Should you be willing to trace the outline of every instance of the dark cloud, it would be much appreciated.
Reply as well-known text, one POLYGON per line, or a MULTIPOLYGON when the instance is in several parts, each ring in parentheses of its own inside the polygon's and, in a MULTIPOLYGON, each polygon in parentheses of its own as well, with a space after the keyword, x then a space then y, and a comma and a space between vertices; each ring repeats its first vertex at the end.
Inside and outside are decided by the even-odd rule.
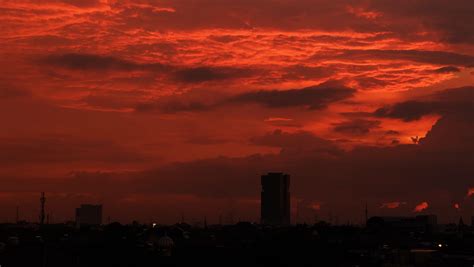
POLYGON ((374 78, 375 77, 369 77, 357 76, 359 77, 355 77, 355 81, 358 83, 359 87, 365 89, 378 88, 382 88, 388 85, 394 84, 393 83, 393 81, 386 80, 374 78))
POLYGON ((129 109, 135 105, 136 103, 145 92, 139 90, 133 91, 117 91, 112 90, 108 91, 104 90, 97 93, 88 94, 90 95, 83 97, 80 101, 85 104, 89 107, 101 109, 121 110, 125 109, 129 109))
POLYGON ((40 62, 50 65, 74 70, 91 71, 104 71, 108 70, 131 71, 164 71, 170 68, 159 63, 146 64, 142 64, 118 58, 110 56, 106 56, 93 54, 88 54, 70 53, 66 54, 50 55, 40 60, 40 62))
POLYGON ((474 86, 468 86, 464 87, 456 88, 444 90, 434 94, 434 99, 437 100, 449 103, 453 103, 455 104, 457 103, 462 105, 464 103, 473 103, 474 101, 474 86))
POLYGON ((73 0, 54 0, 56 1, 46 0, 52 2, 64 3, 75 6, 84 8, 89 7, 93 7, 97 6, 101 4, 101 1, 99 0, 83 0, 79 1, 73 0))
POLYGON ((474 140, 474 116, 466 116, 464 117, 456 115, 448 114, 438 121, 428 133, 425 138, 420 139, 420 143, 429 151, 436 153, 442 151, 448 151, 453 154, 456 154, 456 158, 464 157, 470 160, 474 161, 474 142, 471 141, 474 140))
POLYGON ((424 116, 431 114, 448 115, 457 115, 466 118, 474 115, 474 87, 463 87, 461 88, 457 88, 445 90, 434 94, 430 96, 425 100, 415 100, 398 103, 393 105, 380 108, 372 114, 378 117, 401 119, 405 121, 411 121, 418 120, 424 116))
POLYGON ((171 114, 175 113, 184 112, 192 112, 207 111, 212 109, 216 105, 208 104, 201 102, 195 101, 187 102, 183 102, 182 100, 163 99, 151 102, 140 103, 134 107, 135 111, 140 112, 159 112, 171 114))
POLYGON ((390 0, 371 0, 369 3, 369 9, 383 13, 385 21, 391 24, 392 30, 404 36, 410 34, 414 35, 418 32, 428 32, 435 36, 436 40, 452 43, 474 43, 473 35, 474 27, 474 23, 472 19, 474 8, 472 1, 468 0, 449 1, 445 0, 421 1, 416 1, 394 2, 390 0), (408 24, 413 26, 407 29, 408 24))
POLYGON ((284 68, 284 74, 282 75, 282 79, 287 80, 311 80, 324 78, 329 77, 334 74, 335 70, 327 67, 316 67, 301 65, 295 65, 290 67, 284 68))
POLYGON ((159 63, 140 63, 111 56, 88 54, 71 53, 65 54, 50 55, 41 59, 40 62, 44 64, 78 71, 141 71, 146 71, 166 74, 178 82, 189 83, 198 83, 242 78, 252 76, 258 72, 255 70, 242 68, 228 67, 219 67, 201 66, 195 67, 179 66, 175 66, 159 63))
POLYGON ((27 37, 19 41, 33 46, 45 47, 50 46, 60 47, 72 45, 74 44, 74 40, 73 40, 60 36, 45 34, 46 35, 42 35, 27 37))
POLYGON ((433 71, 436 73, 454 73, 462 71, 458 68, 453 66, 445 66, 447 67, 442 67, 433 71))
POLYGON ((74 162, 106 162, 111 163, 138 162, 144 160, 144 156, 123 147, 111 141, 105 140, 92 140, 81 138, 77 138, 70 136, 45 136, 47 137, 27 138, 7 138, 0 139, 0 165, 21 164, 33 164, 37 163, 52 164, 74 162))
POLYGON ((2 84, 0 81, 0 99, 6 99, 22 97, 26 97, 31 96, 31 92, 14 86, 7 84, 2 84))
POLYGON ((305 107, 311 109, 325 109, 329 104, 350 98, 354 95, 355 90, 353 89, 342 87, 327 87, 323 85, 318 86, 314 86, 301 89, 283 90, 279 91, 275 90, 271 91, 261 91, 249 92, 241 94, 229 99, 229 102, 238 103, 256 103, 271 108, 305 107))
POLYGON ((304 131, 300 131, 293 133, 284 132, 281 130, 275 130, 274 132, 258 137, 251 139, 251 143, 257 145, 263 146, 278 147, 282 149, 286 153, 296 151, 300 152, 303 151, 310 151, 315 154, 319 153, 330 154, 339 154, 341 151, 333 142, 320 138, 309 132, 304 131))
POLYGON ((408 101, 406 102, 398 103, 394 105, 377 109, 373 114, 377 117, 392 118, 401 119, 405 121, 412 121, 421 119, 422 117, 435 112, 440 111, 439 108, 440 108, 439 103, 435 102, 408 101))
POLYGON ((171 113, 197 111, 206 111, 221 107, 230 105, 251 104, 259 104, 269 108, 283 108, 302 107, 310 109, 323 109, 332 103, 344 100, 353 96, 356 90, 340 86, 329 86, 323 85, 314 86, 301 89, 258 91, 253 91, 240 94, 231 97, 213 92, 199 91, 193 91, 192 93, 163 97, 155 101, 137 104, 135 110, 139 112, 156 112, 171 113))
POLYGON ((194 68, 187 68, 179 70, 175 72, 175 77, 178 81, 188 83, 199 83, 204 82, 217 81, 247 77, 253 75, 254 71, 247 69, 243 69, 227 67, 198 67, 194 68))
POLYGON ((319 52, 312 57, 313 60, 332 59, 338 59, 345 60, 343 59, 358 60, 400 60, 441 65, 446 65, 470 67, 474 66, 474 56, 450 52, 440 51, 409 50, 379 50, 370 49, 366 50, 340 50, 330 51, 323 53, 319 52))
POLYGON ((380 126, 381 122, 379 121, 370 120, 358 119, 354 119, 356 120, 347 121, 333 124, 334 126, 334 131, 337 132, 345 134, 354 135, 364 135, 369 133, 372 129, 377 128, 380 126))
POLYGON ((172 114, 182 112, 191 112, 208 111, 219 106, 220 102, 227 98, 228 96, 219 91, 200 88, 202 89, 191 90, 183 93, 179 93, 167 96, 164 96, 152 101, 142 102, 134 106, 135 111, 140 112, 158 112, 172 114))
POLYGON ((269 118, 265 120, 266 123, 276 127, 282 127, 299 128, 303 127, 303 124, 299 122, 292 119, 284 118, 269 118))
POLYGON ((388 132, 387 130, 385 134, 388 135, 400 135, 400 132, 395 130, 389 130, 388 132))
POLYGON ((213 145, 222 144, 230 142, 229 140, 217 137, 201 136, 196 136, 189 138, 185 141, 190 144, 201 145, 213 145))

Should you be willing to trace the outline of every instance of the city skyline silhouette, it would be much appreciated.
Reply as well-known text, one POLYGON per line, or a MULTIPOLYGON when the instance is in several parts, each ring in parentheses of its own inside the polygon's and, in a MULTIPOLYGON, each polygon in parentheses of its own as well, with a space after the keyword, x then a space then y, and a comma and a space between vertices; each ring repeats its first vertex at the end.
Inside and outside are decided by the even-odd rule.
POLYGON ((81 267, 80 259, 92 260, 97 248, 109 245, 124 253, 123 265, 136 256, 191 255, 221 251, 232 254, 283 254, 286 248, 291 256, 317 250, 343 264, 378 266, 382 257, 393 266, 456 258, 465 251, 470 256, 474 199, 474 1, 470 0, 251 0, 0 0, 0 232, 0 267, 3 255, 14 262, 19 254, 37 255, 45 262, 49 253, 70 255, 63 259, 81 267), (277 249, 269 241, 279 238, 277 249), (293 248, 284 241, 302 245, 293 248))

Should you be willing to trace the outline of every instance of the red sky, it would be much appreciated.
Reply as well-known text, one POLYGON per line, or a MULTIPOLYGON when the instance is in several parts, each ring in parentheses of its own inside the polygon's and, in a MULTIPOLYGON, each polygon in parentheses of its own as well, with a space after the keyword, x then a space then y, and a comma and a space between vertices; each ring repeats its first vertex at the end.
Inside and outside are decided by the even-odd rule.
POLYGON ((0 219, 12 221, 16 206, 20 206, 22 217, 31 220, 37 219, 39 191, 47 191, 49 212, 59 221, 72 219, 74 208, 81 203, 104 203, 105 216, 125 222, 132 220, 174 222, 183 214, 192 222, 206 217, 215 222, 219 215, 257 221, 259 212, 259 175, 271 171, 283 171, 292 174, 292 194, 298 201, 300 219, 338 217, 340 221, 360 222, 366 201, 372 214, 410 214, 426 201, 422 212, 438 213, 446 220, 453 220, 461 214, 468 215, 474 204, 467 190, 474 186, 474 120, 474 3, 470 0, 421 0, 409 1, 369 0, 82 0, 0 0, 0 219))

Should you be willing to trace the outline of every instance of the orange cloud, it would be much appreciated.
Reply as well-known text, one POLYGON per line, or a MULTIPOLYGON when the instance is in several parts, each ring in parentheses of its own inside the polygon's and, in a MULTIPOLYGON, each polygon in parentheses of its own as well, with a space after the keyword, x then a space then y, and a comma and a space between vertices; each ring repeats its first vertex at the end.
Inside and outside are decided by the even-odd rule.
POLYGON ((473 194, 474 196, 474 186, 473 188, 469 188, 466 196, 468 198, 472 196, 473 194))
POLYGON ((355 15, 355 16, 371 20, 373 20, 378 18, 383 15, 382 14, 378 12, 364 10, 366 9, 359 7, 348 6, 347 9, 347 11, 351 14, 355 15))
POLYGON ((315 211, 317 211, 321 210, 322 203, 320 202, 313 202, 310 204, 310 208, 315 211))
POLYGON ((405 202, 400 202, 396 201, 398 202, 392 202, 384 203, 379 207, 382 208, 395 209, 401 207, 399 206, 404 205, 407 203, 405 202))
POLYGON ((427 209, 429 206, 428 202, 423 202, 419 204, 414 208, 413 212, 421 212, 427 209))

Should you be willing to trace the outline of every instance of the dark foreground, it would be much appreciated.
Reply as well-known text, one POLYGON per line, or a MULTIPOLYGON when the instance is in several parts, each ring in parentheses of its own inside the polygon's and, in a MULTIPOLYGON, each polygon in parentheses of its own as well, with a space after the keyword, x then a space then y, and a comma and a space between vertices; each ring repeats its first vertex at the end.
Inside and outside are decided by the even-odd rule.
POLYGON ((247 223, 225 226, 193 227, 186 224, 179 224, 172 226, 157 226, 135 224, 126 226, 114 223, 101 227, 83 227, 79 228, 62 224, 40 226, 31 224, 8 224, 0 225, 0 267, 21 266, 61 267, 74 266, 173 266, 177 265, 188 266, 214 265, 225 266, 280 266, 284 265, 299 266, 419 266, 474 266, 474 236, 471 228, 465 226, 449 225, 439 229, 416 229, 391 227, 376 224, 369 227, 343 226, 331 226, 323 222, 313 225, 301 225, 289 227, 268 227, 247 223))

